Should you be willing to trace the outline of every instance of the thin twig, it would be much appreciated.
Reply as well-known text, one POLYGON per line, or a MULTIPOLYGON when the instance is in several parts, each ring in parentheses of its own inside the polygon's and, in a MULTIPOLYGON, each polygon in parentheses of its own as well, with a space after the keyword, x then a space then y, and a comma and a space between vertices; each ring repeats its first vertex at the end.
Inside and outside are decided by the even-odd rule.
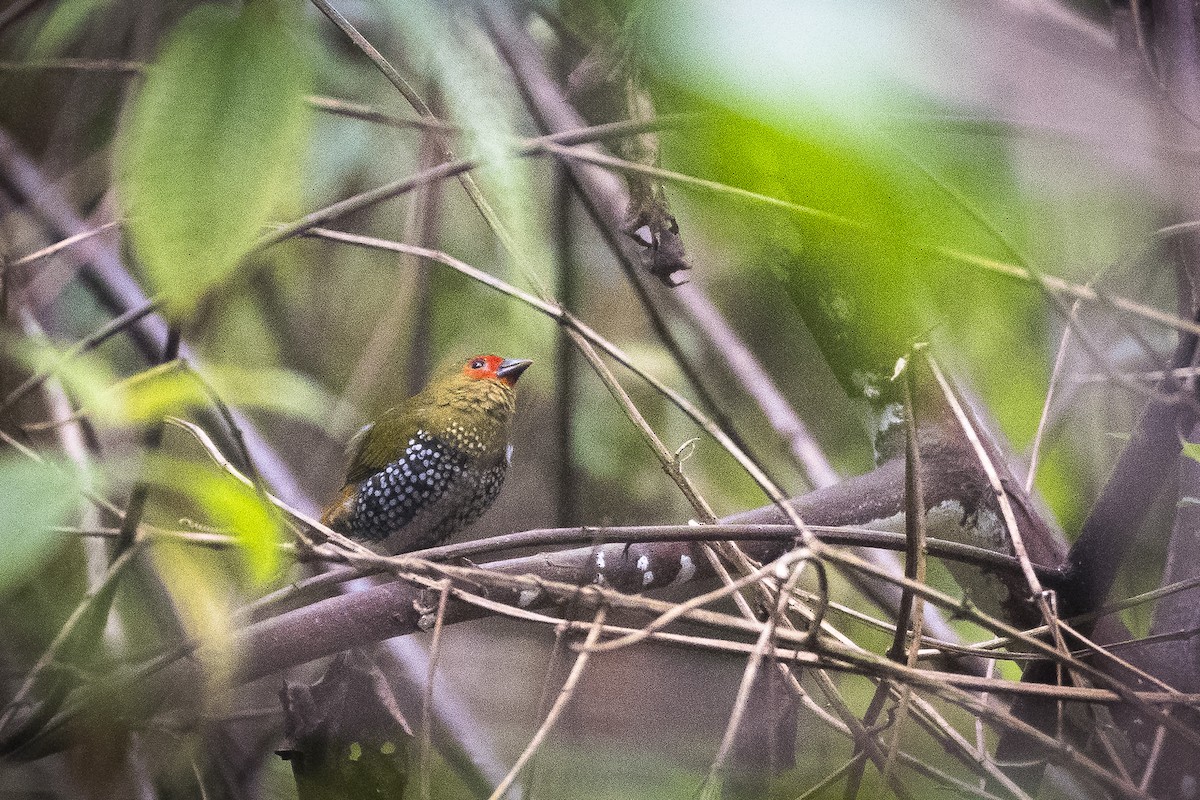
POLYGON ((1156 729, 1150 752, 1145 761, 1145 767, 1138 787, 1144 791, 1148 791, 1166 741, 1166 727, 1160 725, 1156 729))
MULTIPOLYGON (((906 526, 907 542, 905 564, 905 575, 918 583, 926 582, 927 533, 926 529, 924 489, 921 473, 921 463, 917 435, 917 424, 913 401, 914 374, 912 368, 906 368, 902 376, 906 447, 906 526)), ((897 640, 902 647, 894 655, 894 661, 903 658, 909 668, 915 667, 923 631, 924 615, 924 602, 919 598, 912 598, 911 593, 904 593, 901 598, 908 597, 911 616, 911 640, 905 653, 901 634, 905 627, 903 616, 897 620, 897 640)), ((911 687, 905 685, 903 689, 892 731, 885 774, 892 769, 899 746, 899 739, 908 717, 911 687)))
MULTIPOLYGON (((1032 492, 1039 463, 1040 451, 1049 418, 1055 391, 1060 380, 1071 333, 1071 325, 1066 325, 1063 330, 1058 347, 1046 390, 1046 394, 1030 454, 1028 471, 1024 486, 1026 493, 1032 492)), ((1081 301, 1075 300, 1069 312, 1072 317, 1077 316, 1081 301)))
POLYGON ((154 312, 158 308, 159 300, 153 299, 141 306, 130 310, 116 317, 97 330, 77 342, 56 358, 50 366, 31 376, 8 393, 0 403, 0 415, 6 413, 12 406, 53 376, 70 360, 97 347, 112 337, 126 330, 144 317, 154 312))
POLYGON ((796 800, 809 800, 834 783, 851 769, 865 761, 866 753, 860 750, 840 767, 813 786, 797 797, 796 800))
POLYGON ((7 265, 8 269, 19 268, 53 255, 78 243, 112 229, 121 224, 121 220, 114 220, 94 228, 66 238, 19 258, 7 265))
MULTIPOLYGON (((912 401, 912 368, 911 355, 902 362, 901 373, 893 378, 901 380, 906 448, 905 478, 906 578, 917 583, 925 583, 925 510, 915 416, 912 401)), ((920 643, 922 602, 910 588, 903 588, 901 595, 893 640, 886 654, 888 658, 911 667, 915 665, 917 649, 920 643), (907 636, 911 619, 912 647, 908 647, 907 636)), ((863 726, 868 729, 874 728, 893 688, 888 680, 879 681, 863 719, 863 726)), ((899 712, 892 723, 893 731, 885 766, 881 771, 886 778, 889 774, 898 743, 898 734, 908 707, 909 689, 907 685, 902 689, 899 712)), ((865 768, 865 761, 860 761, 849 770, 843 797, 852 800, 858 796, 865 768)))
POLYGON ((589 633, 559 694, 545 719, 508 774, 495 789, 488 800, 499 800, 513 783, 521 770, 537 750, 556 723, 570 700, 588 662, 590 657, 590 649, 595 643, 600 635, 606 614, 606 607, 600 606, 596 613, 589 633))
MULTIPOLYGON (((147 65, 141 62, 112 59, 58 58, 26 61, 0 61, 0 72, 41 71, 60 70, 69 71, 115 73, 125 73, 131 75, 138 75, 145 72, 147 65)), ((0 28, 4 23, 0 22, 0 28)))
POLYGON ((377 123, 391 127, 405 129, 435 129, 445 133, 456 133, 460 130, 459 126, 436 119, 422 118, 404 118, 383 113, 368 105, 334 97, 309 95, 306 99, 307 103, 314 108, 332 114, 377 123))
POLYGON ((776 627, 784 616, 787 602, 791 592, 795 587, 809 559, 807 552, 797 551, 793 557, 776 562, 776 568, 788 576, 779 592, 775 607, 769 616, 747 662, 719 749, 709 769, 701 791, 701 796, 712 797, 720 788, 720 778, 736 741, 736 737, 747 708, 762 661, 772 644, 776 627))
MULTIPOLYGON (((536 719, 544 719, 548 712, 554 692, 554 685, 553 678, 560 660, 566 648, 567 637, 569 630, 568 626, 556 625, 554 629, 554 643, 547 659, 541 694, 538 703, 536 715, 536 719)), ((533 796, 538 771, 540 750, 530 760, 526 768, 526 778, 524 782, 524 791, 523 800, 530 800, 533 796)), ((605 625, 605 629, 610 631, 612 626, 605 625)))
MULTIPOLYGON (((116 541, 115 552, 119 554, 133 543, 137 528, 141 520, 150 491, 150 481, 140 477, 133 485, 126 507, 126 515, 121 522, 120 533, 116 541)), ((180 326, 176 323, 169 328, 167 340, 159 361, 159 365, 168 364, 176 360, 181 339, 180 326)), ((162 441, 165 423, 159 421, 153 423, 145 433, 143 439, 144 450, 153 456, 158 450, 162 441)))
POLYGON ((107 609, 118 582, 127 567, 133 563, 142 548, 136 543, 119 555, 110 565, 102 581, 72 612, 46 649, 28 672, 22 684, 0 714, 0 741, 7 740, 11 733, 8 728, 20 709, 25 705, 47 670, 55 661, 81 623, 96 607, 107 609))
POLYGON ((436 675, 437 664, 441 651, 441 641, 447 604, 450 594, 450 581, 442 580, 434 627, 430 647, 427 679, 422 704, 419 762, 418 772, 420 777, 419 796, 422 800, 430 800, 431 772, 430 759, 432 738, 431 733, 432 722, 433 688, 436 675))

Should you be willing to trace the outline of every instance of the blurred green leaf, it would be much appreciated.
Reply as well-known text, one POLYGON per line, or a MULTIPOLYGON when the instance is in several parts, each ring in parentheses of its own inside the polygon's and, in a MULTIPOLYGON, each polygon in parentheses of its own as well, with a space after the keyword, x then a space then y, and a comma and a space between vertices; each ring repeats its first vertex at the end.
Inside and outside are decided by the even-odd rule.
POLYGON ((60 52, 82 29, 84 25, 94 13, 108 5, 109 0, 64 0, 55 5, 49 17, 39 30, 30 50, 30 55, 35 58, 51 56, 60 52))
MULTIPOLYGON (((252 369, 230 364, 210 364, 205 366, 205 377, 212 389, 221 400, 234 406, 269 410, 316 422, 328 418, 326 412, 333 402, 317 385, 303 375, 289 370, 261 368, 252 369)), ((165 367, 153 368, 128 379, 114 388, 118 401, 114 404, 124 419, 134 421, 153 421, 186 408, 209 406, 212 401, 198 377, 180 364, 174 363, 165 367)))
POLYGON ((405 33, 416 54, 425 61, 443 92, 452 119, 463 128, 464 135, 455 146, 460 155, 470 155, 482 161, 482 168, 473 172, 502 228, 503 244, 509 251, 510 266, 523 279, 533 282, 545 282, 552 262, 547 243, 547 232, 535 202, 538 191, 531 176, 531 160, 512 156, 513 142, 518 140, 518 122, 521 109, 504 82, 508 72, 490 47, 481 47, 472 30, 464 25, 454 6, 422 0, 414 4, 385 4, 385 9, 405 33))
POLYGON ((203 387, 196 378, 178 362, 171 362, 138 373, 112 387, 112 394, 116 399, 114 405, 120 415, 114 421, 155 421, 172 412, 177 413, 186 408, 206 406, 208 402, 203 387))
POLYGON ((1037 215, 1018 185, 1005 138, 975 139, 968 148, 948 146, 917 121, 957 110, 920 78, 931 33, 893 4, 869 2, 854 10, 829 1, 798 4, 761 0, 731 8, 707 1, 698 3, 665 2, 647 17, 646 35, 663 107, 704 111, 703 122, 664 146, 664 161, 675 170, 732 188, 728 191, 679 185, 670 189, 695 204, 692 218, 680 217, 685 234, 698 220, 734 247, 733 262, 772 279, 789 297, 847 393, 886 402, 892 367, 916 340, 928 341, 941 353, 964 354, 976 385, 1019 441, 1031 437, 1041 398, 1039 370, 1028 367, 1045 362, 1045 305, 1038 292, 938 254, 937 248, 1018 264, 1039 261, 1026 226, 1037 215), (1022 364, 1020 383, 1013 381, 1013 364, 1022 364), (737 190, 766 198, 738 197, 737 190))
POLYGON ((39 462, 23 457, 8 455, 0 458, 0 534, 3 538, 0 548, 0 594, 19 583, 27 575, 52 556, 65 541, 63 534, 53 531, 52 527, 63 523, 68 514, 79 505, 83 477, 68 465, 59 465, 51 461, 39 462))
POLYGON ((203 511, 213 525, 228 531, 240 540, 244 562, 250 577, 255 583, 266 583, 279 572, 281 561, 278 545, 283 540, 278 515, 256 492, 214 467, 157 456, 149 461, 144 472, 144 479, 163 490, 193 503, 203 511))
MULTIPOLYGON (((52 371, 91 419, 114 424, 156 421, 169 414, 212 405, 212 400, 199 378, 182 362, 177 361, 153 367, 120 380, 103 357, 93 352, 71 354, 52 344, 22 340, 9 348, 14 357, 34 374, 52 371)), ((334 401, 322 388, 306 376, 290 370, 261 367, 250 368, 232 364, 206 364, 204 378, 220 400, 237 407, 262 409, 317 423, 324 422, 334 401)))
POLYGON ((1181 439, 1181 450, 1183 455, 1199 462, 1200 462, 1200 443, 1194 443, 1181 439))
POLYGON ((202 644, 195 654, 202 668, 201 673, 205 688, 205 701, 219 708, 228 698, 235 660, 232 648, 234 611, 231 605, 236 587, 230 579, 230 575, 214 558, 214 554, 178 542, 160 541, 150 551, 163 581, 170 593, 190 638, 202 644))
POLYGON ((210 364, 205 367, 206 378, 221 398, 236 406, 257 408, 273 411, 316 422, 325 420, 335 400, 324 389, 303 374, 287 369, 247 368, 232 364, 210 364))
POLYGON ((208 5, 195 9, 179 24, 149 74, 134 109, 120 154, 120 173, 132 240, 154 291, 165 293, 169 310, 177 314, 186 312, 210 287, 225 279, 249 250, 273 209, 297 190, 308 119, 304 96, 312 83, 306 50, 298 35, 303 16, 292 6, 270 0, 252 0, 236 14, 229 8, 208 5))
POLYGON ((102 419, 111 419, 120 416, 119 404, 110 390, 119 380, 109 364, 94 352, 69 353, 67 349, 45 340, 22 339, 8 343, 4 350, 33 375, 51 373, 78 403, 102 419))

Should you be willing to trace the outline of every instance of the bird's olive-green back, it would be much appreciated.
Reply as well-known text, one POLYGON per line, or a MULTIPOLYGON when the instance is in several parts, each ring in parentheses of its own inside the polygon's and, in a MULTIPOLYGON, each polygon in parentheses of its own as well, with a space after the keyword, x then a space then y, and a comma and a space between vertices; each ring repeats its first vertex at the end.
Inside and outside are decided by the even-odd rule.
POLYGON ((422 391, 398 407, 389 409, 361 434, 348 471, 346 484, 355 484, 400 458, 412 437, 421 430, 474 460, 489 461, 503 457, 508 441, 508 431, 515 407, 515 392, 510 386, 498 380, 469 378, 457 368, 439 375, 422 391))

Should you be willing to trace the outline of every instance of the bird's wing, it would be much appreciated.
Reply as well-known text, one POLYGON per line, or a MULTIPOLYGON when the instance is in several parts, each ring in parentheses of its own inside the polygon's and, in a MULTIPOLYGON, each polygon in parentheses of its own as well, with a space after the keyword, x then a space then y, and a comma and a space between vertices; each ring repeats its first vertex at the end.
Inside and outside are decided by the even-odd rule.
POLYGON ((410 414, 394 409, 388 409, 376 422, 364 426, 348 443, 347 450, 351 455, 345 484, 356 484, 398 459, 403 453, 412 437, 420 427, 419 421, 410 414))
POLYGON ((350 485, 356 483, 370 474, 370 469, 364 471, 364 461, 363 457, 372 433, 375 427, 375 423, 368 423, 359 429, 350 439, 347 443, 345 451, 349 458, 349 463, 345 484, 350 485))
POLYGON ((345 448, 345 454, 352 460, 358 458, 367 437, 374 426, 374 423, 368 423, 360 428, 348 441, 345 448))

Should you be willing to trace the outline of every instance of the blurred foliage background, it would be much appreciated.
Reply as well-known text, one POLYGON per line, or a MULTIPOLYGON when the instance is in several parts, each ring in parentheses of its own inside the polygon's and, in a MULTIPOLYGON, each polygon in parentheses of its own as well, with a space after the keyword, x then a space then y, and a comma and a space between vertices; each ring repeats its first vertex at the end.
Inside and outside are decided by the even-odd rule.
MULTIPOLYGON (((421 385, 432 364, 479 351, 535 360, 521 387, 514 467, 498 505, 468 534, 473 537, 537 527, 685 522, 693 513, 592 372, 563 346, 551 319, 435 263, 301 237, 259 247, 271 228, 440 161, 429 131, 333 114, 307 98, 336 98, 410 121, 415 115, 394 87, 316 7, 266 0, 236 4, 124 0, 9 0, 0 29, 1 256, 9 264, 66 236, 11 177, 21 157, 36 167, 43 201, 56 196, 89 227, 120 220, 93 240, 117 255, 183 334, 189 363, 148 372, 143 352, 119 335, 84 353, 63 354, 111 318, 112 308, 71 250, 5 272, 5 391, 61 360, 56 379, 5 410, 5 431, 50 458, 48 467, 7 446, 0 461, 0 587, 9 627, 3 668, 17 684, 106 566, 104 547, 51 526, 120 527, 81 501, 85 490, 117 501, 148 485, 147 522, 165 529, 228 531, 247 546, 231 552, 155 543, 148 578, 121 585, 107 648, 77 659, 93 675, 119 653, 133 663, 157 653, 171 605, 187 630, 217 644, 230 635, 234 610, 295 575, 277 519, 208 461, 191 438, 168 428, 156 453, 146 454, 146 434, 168 413, 215 424, 213 397, 239 409, 296 476, 284 499, 312 511, 341 485, 344 443, 358 426, 421 385), (81 410, 86 426, 21 427, 81 410)), ((860 391, 817 345, 837 331, 808 329, 803 312, 833 298, 802 278, 814 263, 860 289, 858 306, 840 310, 861 333, 846 360, 890 369, 906 342, 930 341, 1020 460, 1032 445, 1063 323, 1037 289, 946 252, 1020 265, 1173 311, 1176 281, 1154 236, 1171 204, 1177 160, 1136 76, 1136 55, 1117 49, 1107 3, 1064 5, 1072 24, 1020 4, 743 1, 525 3, 517 10, 563 82, 604 18, 663 114, 696 115, 659 133, 662 167, 721 186, 668 182, 668 193, 691 259, 686 278, 707 293, 757 357, 842 475, 872 467, 871 422, 860 391)), ((347 0, 339 8, 456 132, 455 153, 481 160, 473 174, 513 239, 506 250, 454 179, 341 216, 328 227, 438 248, 523 288, 557 297, 654 375, 691 395, 679 367, 657 338, 640 303, 549 155, 514 156, 515 144, 539 132, 473 4, 347 0)), ((738 660, 649 645, 598 661, 537 764, 533 793, 552 797, 680 797, 694 790, 718 743, 743 666, 738 660)), ((440 679, 460 696, 503 762, 512 762, 537 724, 540 694, 568 668, 547 630, 492 618, 447 629, 440 679)), ((1070 538, 1131 428, 1140 399, 1104 380, 1085 354, 1071 349, 1050 414, 1036 489, 1070 538)), ((738 433, 789 494, 809 489, 785 442, 660 284, 645 285, 738 433)), ((648 386, 629 378, 631 397, 670 447, 700 437, 686 468, 720 516, 767 502, 733 460, 648 386)), ((193 726, 165 725, 114 737, 108 756, 144 764, 161 796, 202 796, 206 740, 193 726)), ((101 794, 110 770, 71 759, 0 765, 0 789, 10 796, 101 794)), ((1118 370, 1156 369, 1143 344, 1169 353, 1173 332, 1087 306, 1079 319, 1118 370)), ((851 745, 810 720, 799 721, 798 765, 772 784, 772 797, 799 795, 852 755, 851 745)), ((262 797, 291 797, 288 769, 262 744, 253 786, 262 797)), ((1163 553, 1145 551, 1130 568, 1120 593, 1156 586, 1163 553)), ((216 658, 209 714, 219 718, 240 708, 216 658)), ((846 696, 865 708, 869 684, 846 678, 846 696)), ((467 796, 447 768, 435 796, 467 796)), ((882 633, 850 625, 857 641, 886 649, 882 633)), ((866 602, 839 585, 839 599, 856 607, 866 602)), ((1170 506, 1149 523, 1169 530, 1170 506)), ((279 681, 250 696, 270 699, 279 681)))

